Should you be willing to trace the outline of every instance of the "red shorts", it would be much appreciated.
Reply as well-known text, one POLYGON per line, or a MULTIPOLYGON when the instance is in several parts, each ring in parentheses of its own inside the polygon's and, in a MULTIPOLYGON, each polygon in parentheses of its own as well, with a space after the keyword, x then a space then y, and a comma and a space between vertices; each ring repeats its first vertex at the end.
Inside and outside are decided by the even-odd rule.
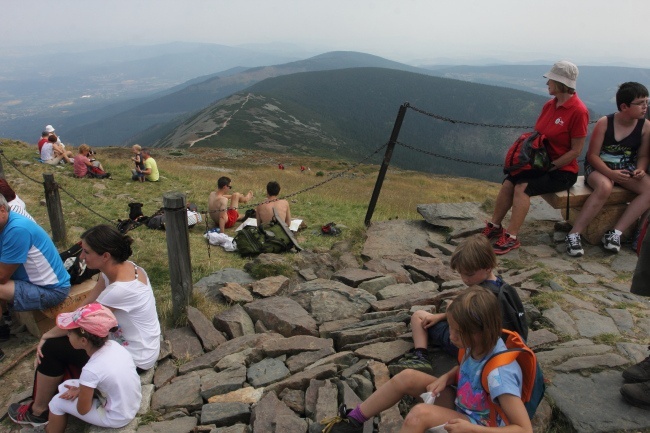
POLYGON ((234 226, 235 223, 239 217, 239 215, 236 209, 228 209, 227 212, 228 220, 225 225, 225 228, 229 228, 234 226))

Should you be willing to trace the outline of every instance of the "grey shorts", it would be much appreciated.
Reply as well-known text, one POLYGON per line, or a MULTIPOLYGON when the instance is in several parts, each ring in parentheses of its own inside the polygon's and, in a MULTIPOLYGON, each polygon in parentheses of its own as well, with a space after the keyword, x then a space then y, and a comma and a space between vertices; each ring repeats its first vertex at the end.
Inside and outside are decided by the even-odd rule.
POLYGON ((14 280, 14 298, 13 303, 15 311, 24 311, 41 310, 49 308, 61 303, 68 295, 70 287, 55 289, 49 289, 38 286, 26 281, 14 280))

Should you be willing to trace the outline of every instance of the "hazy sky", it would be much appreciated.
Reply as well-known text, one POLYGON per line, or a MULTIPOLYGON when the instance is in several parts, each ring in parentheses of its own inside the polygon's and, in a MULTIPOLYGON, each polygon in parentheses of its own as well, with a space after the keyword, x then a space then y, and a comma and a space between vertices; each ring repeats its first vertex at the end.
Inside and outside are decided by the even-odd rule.
POLYGON ((361 51, 404 62, 415 62, 444 57, 460 59, 496 58, 507 61, 517 61, 569 59, 578 64, 611 64, 650 67, 650 41, 648 27, 650 0, 422 0, 64 0, 1 0, 0 48, 20 51, 31 45, 83 43, 104 45, 147 44, 176 41, 205 42, 236 46, 242 44, 275 42, 293 44, 307 52, 316 53, 335 50, 361 51))

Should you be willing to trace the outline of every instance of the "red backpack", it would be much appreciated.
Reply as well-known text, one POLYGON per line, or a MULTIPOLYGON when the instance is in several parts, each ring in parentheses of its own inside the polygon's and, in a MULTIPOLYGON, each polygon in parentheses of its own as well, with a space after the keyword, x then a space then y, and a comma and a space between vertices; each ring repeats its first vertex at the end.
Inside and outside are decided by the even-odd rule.
MULTIPOLYGON (((522 393, 521 398, 531 420, 544 395, 545 387, 543 375, 535 354, 524 342, 518 333, 502 328, 502 334, 507 350, 493 354, 486 362, 481 373, 481 381, 483 388, 488 395, 488 400, 490 407, 489 427, 497 427, 497 413, 506 424, 510 424, 507 417, 499 405, 493 402, 489 395, 488 376, 494 369, 509 364, 516 359, 522 371, 522 393)), ((458 356, 459 364, 463 361, 466 349, 460 349, 458 356)))
POLYGON ((503 170, 506 175, 514 176, 524 172, 528 172, 541 175, 549 170, 551 165, 551 161, 547 151, 547 147, 549 143, 546 136, 536 131, 522 134, 511 146, 506 154, 504 166, 503 170))

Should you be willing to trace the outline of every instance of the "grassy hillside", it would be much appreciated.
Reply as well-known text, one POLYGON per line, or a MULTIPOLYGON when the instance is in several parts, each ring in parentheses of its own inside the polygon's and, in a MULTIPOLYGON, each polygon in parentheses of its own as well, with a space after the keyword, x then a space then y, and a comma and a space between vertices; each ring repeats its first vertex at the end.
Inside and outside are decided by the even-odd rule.
MULTIPOLYGON (((515 90, 477 84, 382 68, 352 68, 332 71, 300 73, 267 79, 231 97, 213 104, 185 121, 156 143, 160 146, 180 146, 233 147, 253 149, 275 149, 281 152, 308 155, 326 155, 334 153, 345 157, 360 158, 388 141, 400 105, 406 102, 432 113, 462 121, 503 125, 533 125, 546 98, 515 90)), ((409 109, 398 140, 426 151, 474 161, 501 163, 507 147, 523 130, 483 127, 442 122, 409 109)), ((456 163, 400 147, 394 154, 394 163, 404 168, 444 174, 462 175, 497 180, 502 175, 499 169, 456 163)))
MULTIPOLYGON (((61 190, 60 194, 68 233, 68 241, 63 247, 76 242, 82 231, 94 225, 106 222, 102 217, 112 221, 128 218, 128 202, 142 201, 144 214, 150 215, 162 205, 162 194, 167 191, 181 191, 202 210, 206 210, 208 193, 214 189, 218 178, 225 175, 230 177, 235 190, 245 192, 253 190, 255 203, 264 200, 266 182, 276 179, 282 186, 281 196, 299 193, 290 198, 293 216, 304 219, 307 227, 297 235, 302 246, 309 249, 328 249, 333 243, 342 239, 351 239, 359 251, 365 230, 363 222, 376 178, 379 158, 356 167, 335 157, 328 158, 288 156, 283 160, 286 170, 278 171, 276 155, 265 152, 226 148, 159 149, 154 156, 161 171, 162 181, 157 183, 135 183, 130 180, 129 148, 100 148, 97 157, 112 174, 113 180, 76 179, 72 177, 72 167, 53 167, 35 162, 36 146, 10 140, 0 140, 1 159, 6 178, 26 204, 28 210, 45 229, 49 231, 49 222, 44 204, 43 173, 53 172, 61 190), (341 237, 320 236, 320 226, 332 221, 345 228, 341 237), (300 192, 331 178, 329 182, 305 192, 300 192), (300 165, 308 166, 311 170, 301 174, 300 165)), ((430 175, 391 168, 388 173, 372 221, 394 219, 422 219, 416 211, 416 205, 422 203, 476 201, 480 202, 497 195, 498 185, 489 182, 430 175)), ((148 271, 156 293, 159 314, 166 320, 171 312, 170 290, 165 233, 140 227, 129 233, 134 239, 134 260, 148 271)), ((221 248, 211 247, 209 251, 203 236, 205 224, 190 229, 191 259, 194 282, 211 273, 227 267, 241 268, 246 262, 235 253, 226 253, 221 248)), ((198 299, 194 302, 209 314, 221 306, 203 303, 198 299)))

